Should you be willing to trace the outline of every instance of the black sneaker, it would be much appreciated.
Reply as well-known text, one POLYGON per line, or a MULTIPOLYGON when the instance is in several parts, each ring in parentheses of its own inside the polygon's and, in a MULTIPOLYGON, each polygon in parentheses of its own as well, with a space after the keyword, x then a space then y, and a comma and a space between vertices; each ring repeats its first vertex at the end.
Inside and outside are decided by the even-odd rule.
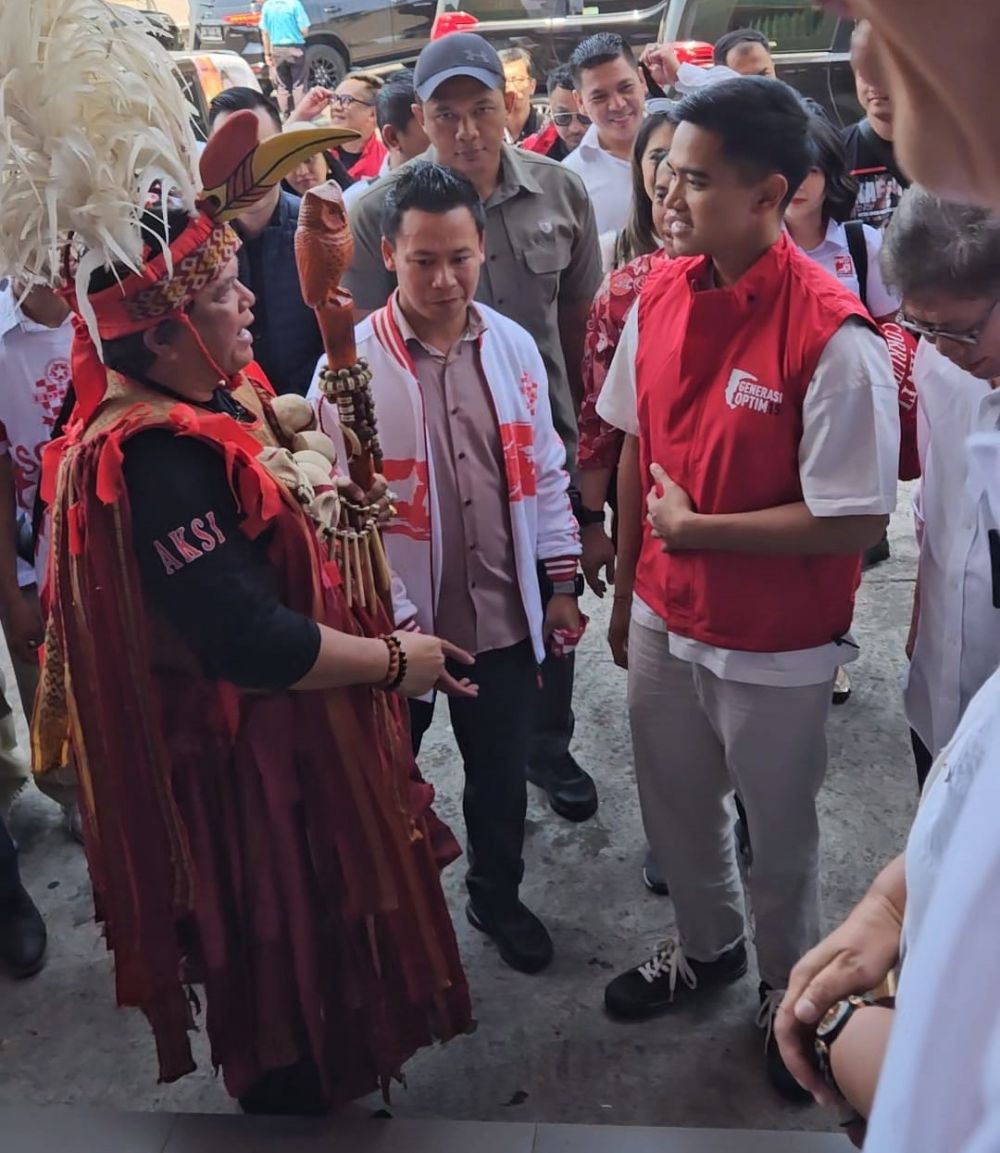
POLYGON ((23 885, 19 884, 11 897, 0 904, 0 960, 13 977, 24 978, 34 975, 41 969, 44 962, 47 943, 47 933, 43 918, 23 885))
POLYGON ((788 1070, 782 1058, 776 1037, 773 1030, 774 1019, 785 993, 784 989, 773 989, 762 981, 759 986, 759 994, 761 1005, 756 1021, 757 1026, 765 1031, 765 1053, 767 1076, 772 1086, 784 1099, 797 1104, 812 1103, 813 1096, 799 1084, 788 1070))
POLYGON ((596 786, 591 776, 583 770, 570 754, 566 753, 563 757, 528 766, 527 777, 530 782, 546 792, 551 808, 559 815, 572 822, 582 822, 591 818, 597 811, 598 801, 596 786))
POLYGON ((656 895, 669 896, 669 886, 665 876, 658 867, 652 849, 648 849, 642 868, 642 878, 647 889, 656 895))
POLYGON ((489 914, 478 911, 470 899, 466 907, 467 918, 473 927, 496 941, 501 958, 511 967, 519 971, 531 974, 536 973, 548 966, 552 959, 554 951, 551 938, 542 922, 520 902, 508 910, 489 914))
POLYGON ((692 995, 734 982, 747 973, 748 963, 745 944, 741 941, 714 962, 701 962, 686 958, 678 942, 672 938, 665 941, 648 961, 612 980, 605 989, 605 1008, 612 1017, 623 1020, 643 1020, 667 1011, 692 995))

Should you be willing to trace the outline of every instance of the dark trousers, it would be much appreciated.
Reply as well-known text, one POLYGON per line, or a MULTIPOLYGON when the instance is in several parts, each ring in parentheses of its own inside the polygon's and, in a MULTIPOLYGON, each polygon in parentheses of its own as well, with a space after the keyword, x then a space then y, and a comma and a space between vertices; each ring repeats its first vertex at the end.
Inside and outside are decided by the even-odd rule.
MULTIPOLYGON (((480 686, 479 698, 448 698, 451 721, 464 764, 465 782, 463 797, 469 867, 466 878, 468 890, 477 909, 486 914, 508 908, 516 902, 523 871, 522 855, 527 797, 525 772, 537 695, 537 668, 530 640, 514 646, 477 655, 473 668, 449 663, 449 671, 457 677, 468 677, 480 686)), ((422 738, 433 718, 433 703, 413 699, 409 702, 414 753, 419 753, 422 738)))
POLYGON ((910 729, 911 743, 916 769, 919 789, 921 793, 933 763, 934 758, 915 731, 910 729))
POLYGON ((0 819, 0 904, 15 893, 20 883, 19 876, 16 847, 1 816, 0 819))
MULTIPOLYGON (((575 718, 572 709, 575 667, 575 653, 562 657, 547 656, 540 669, 541 687, 538 694, 535 723, 530 746, 530 763, 537 768, 566 759, 575 729, 575 718)), ((552 586, 543 566, 538 565, 538 574, 544 612, 552 595, 552 586)))

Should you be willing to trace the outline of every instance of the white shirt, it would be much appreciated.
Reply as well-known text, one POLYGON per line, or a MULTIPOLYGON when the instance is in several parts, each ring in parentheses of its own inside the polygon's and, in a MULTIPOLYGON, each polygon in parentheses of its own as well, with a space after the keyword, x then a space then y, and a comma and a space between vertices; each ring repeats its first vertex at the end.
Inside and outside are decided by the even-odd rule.
POLYGON ((387 154, 384 158, 377 177, 371 178, 360 178, 343 190, 343 198, 345 209, 349 210, 352 204, 377 180, 391 172, 390 156, 387 154))
MULTIPOLYGON (((1000 1148, 1000 984, 997 979, 1000 954, 1000 837, 996 836, 1000 800, 1000 674, 995 672, 974 697, 954 736, 939 757, 909 837, 906 853, 905 961, 902 968, 891 1037, 880 1077, 864 1148, 872 1153, 996 1153, 1000 1148)), ((1000 439, 993 435, 990 456, 1000 459, 1000 439)))
MULTIPOLYGON (((845 225, 831 219, 828 224, 826 237, 816 249, 803 250, 805 254, 828 271, 848 290, 861 300, 857 271, 850 253, 845 225)), ((878 258, 884 233, 868 225, 862 225, 864 233, 868 257, 866 283, 866 303, 870 314, 876 318, 894 315, 900 307, 901 299, 887 289, 882 278, 878 258)))
MULTIPOLYGON (((0 453, 10 459, 14 478, 18 513, 31 519, 41 470, 41 452, 50 439, 52 429, 61 408, 70 379, 71 319, 54 329, 36 323, 20 312, 10 282, 0 282, 0 420, 0 453)), ((18 583, 22 588, 36 583, 36 568, 18 557, 18 583)), ((44 573, 44 557, 38 555, 38 573, 44 573)))
MULTIPOLYGON (((802 437, 799 448, 799 469, 804 501, 814 516, 885 515, 895 508, 899 445, 898 393, 885 342, 860 319, 851 318, 830 338, 818 362, 804 399, 802 437)), ((831 644, 773 654, 725 649, 670 633, 665 622, 636 596, 631 617, 645 627, 668 632, 671 655, 702 665, 721 678, 760 685, 787 686, 818 684, 832 678, 837 667, 858 657, 854 644, 831 644)), ((638 308, 633 305, 596 405, 598 413, 606 422, 638 437, 635 358, 638 347, 638 308)))
POLYGON ((920 614, 916 642, 905 689, 907 720, 933 754, 948 742, 971 698, 1000 662, 1000 608, 993 607, 993 583, 988 532, 1000 527, 1000 446, 991 468, 973 469, 964 445, 973 432, 992 432, 1000 428, 1000 392, 951 363, 927 341, 920 342, 914 363, 913 378, 918 397, 918 440, 923 475, 915 502, 919 555, 920 614))
POLYGON ((616 157, 599 145, 597 124, 591 124, 584 135, 579 146, 562 161, 563 165, 580 176, 584 183, 594 208, 598 234, 609 231, 617 232, 626 225, 631 205, 633 188, 630 162, 616 157))

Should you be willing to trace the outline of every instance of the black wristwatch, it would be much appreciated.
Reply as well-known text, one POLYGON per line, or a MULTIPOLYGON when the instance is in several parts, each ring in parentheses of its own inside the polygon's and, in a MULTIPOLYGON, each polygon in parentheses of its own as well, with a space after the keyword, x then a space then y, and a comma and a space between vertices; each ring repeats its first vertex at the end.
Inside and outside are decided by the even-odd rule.
POLYGON ((606 519, 604 510, 595 510, 587 508, 581 504, 574 510, 579 524, 583 527, 597 524, 604 525, 606 519))
POLYGON ((821 1019, 816 1031, 814 1046, 817 1067, 827 1085, 836 1092, 840 1092, 833 1077, 830 1059, 830 1050, 833 1044, 857 1009, 875 1004, 870 997, 852 995, 834 1004, 821 1019))
POLYGON ((573 581, 566 581, 554 582, 552 585, 552 595, 569 595, 578 598, 582 596, 585 588, 583 574, 577 573, 573 581))

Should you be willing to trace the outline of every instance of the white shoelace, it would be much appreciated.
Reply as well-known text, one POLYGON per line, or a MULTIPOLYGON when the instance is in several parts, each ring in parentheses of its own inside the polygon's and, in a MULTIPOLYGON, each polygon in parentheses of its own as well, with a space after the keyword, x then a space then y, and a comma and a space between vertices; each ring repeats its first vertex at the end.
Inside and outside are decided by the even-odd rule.
POLYGON ((648 984, 652 984, 664 976, 668 976, 670 996, 672 1000, 679 976, 691 990, 697 988, 697 978, 687 961, 677 939, 668 938, 659 947, 649 961, 638 967, 638 972, 648 984))
POLYGON ((756 1024, 758 1028, 765 1030, 765 1040, 764 1044, 766 1049, 773 1033, 775 1016, 784 998, 786 990, 782 989, 771 989, 766 995, 762 1002, 756 1018, 756 1024))

